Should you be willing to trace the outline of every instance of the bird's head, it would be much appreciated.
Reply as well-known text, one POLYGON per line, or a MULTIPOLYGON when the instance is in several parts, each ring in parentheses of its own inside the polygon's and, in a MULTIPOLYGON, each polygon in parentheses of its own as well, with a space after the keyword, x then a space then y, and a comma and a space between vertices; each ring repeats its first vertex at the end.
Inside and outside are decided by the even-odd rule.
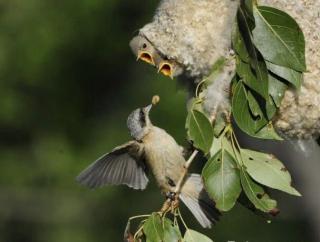
POLYGON ((134 139, 139 141, 140 140, 149 132, 149 129, 152 125, 149 117, 149 113, 152 107, 152 104, 142 108, 135 109, 128 117, 127 122, 127 126, 129 130, 131 135, 134 139))
POLYGON ((160 60, 161 57, 160 56, 153 46, 145 37, 139 35, 135 37, 130 41, 130 46, 134 54, 137 58, 137 60, 141 60, 145 62, 154 66, 156 66, 160 60))
POLYGON ((131 39, 130 46, 134 54, 137 58, 137 60, 141 60, 156 67, 157 68, 159 73, 161 73, 166 76, 170 77, 172 79, 177 76, 181 74, 183 71, 182 67, 177 62, 173 60, 169 60, 165 57, 160 54, 159 52, 149 40, 143 36, 139 35, 131 39))

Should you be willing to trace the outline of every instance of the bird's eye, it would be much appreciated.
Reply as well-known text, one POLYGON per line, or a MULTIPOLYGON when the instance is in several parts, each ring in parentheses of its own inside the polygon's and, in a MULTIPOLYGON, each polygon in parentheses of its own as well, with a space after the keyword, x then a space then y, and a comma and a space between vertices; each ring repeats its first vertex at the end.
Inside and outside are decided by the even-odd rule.
POLYGON ((146 126, 145 125, 145 114, 143 110, 144 109, 140 109, 139 120, 142 127, 146 126))
POLYGON ((142 47, 145 49, 147 46, 147 44, 145 42, 142 47))
POLYGON ((168 183, 171 187, 175 187, 176 185, 172 179, 168 178, 166 179, 168 179, 168 183))

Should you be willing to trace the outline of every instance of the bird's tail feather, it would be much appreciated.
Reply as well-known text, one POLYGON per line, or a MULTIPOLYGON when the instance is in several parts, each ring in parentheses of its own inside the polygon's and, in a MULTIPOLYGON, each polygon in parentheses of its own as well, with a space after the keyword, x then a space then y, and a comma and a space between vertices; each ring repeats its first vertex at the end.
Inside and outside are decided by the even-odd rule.
POLYGON ((199 174, 190 174, 187 178, 183 186, 179 197, 182 201, 189 209, 201 225, 202 227, 207 228, 211 228, 211 225, 215 223, 218 219, 220 215, 219 211, 215 207, 214 203, 208 196, 204 189, 201 177, 199 174))

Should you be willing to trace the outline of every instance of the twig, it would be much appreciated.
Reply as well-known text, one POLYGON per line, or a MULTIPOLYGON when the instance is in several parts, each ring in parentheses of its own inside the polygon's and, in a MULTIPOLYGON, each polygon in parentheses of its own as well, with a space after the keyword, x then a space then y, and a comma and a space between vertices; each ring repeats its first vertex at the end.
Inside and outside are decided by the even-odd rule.
POLYGON ((187 176, 188 170, 189 168, 196 155, 197 155, 199 151, 198 150, 194 150, 190 157, 189 158, 184 165, 184 170, 177 184, 176 185, 175 191, 173 191, 177 194, 180 193, 186 174, 187 176))

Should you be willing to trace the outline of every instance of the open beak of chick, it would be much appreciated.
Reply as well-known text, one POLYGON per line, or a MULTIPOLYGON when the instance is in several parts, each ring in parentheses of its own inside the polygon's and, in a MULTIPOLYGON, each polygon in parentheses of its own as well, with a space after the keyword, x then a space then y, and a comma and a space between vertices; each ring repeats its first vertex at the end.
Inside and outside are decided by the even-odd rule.
POLYGON ((164 60, 160 62, 158 68, 158 72, 162 73, 162 74, 171 78, 172 79, 177 76, 181 74, 182 72, 182 68, 174 61, 168 60, 164 60))
POLYGON ((157 66, 157 64, 160 60, 161 58, 159 54, 155 48, 153 46, 145 37, 141 36, 138 35, 131 40, 130 45, 131 48, 133 52, 136 56, 137 57, 137 61, 140 60, 144 61, 145 62, 154 66, 157 66))
POLYGON ((161 73, 166 76, 170 77, 172 79, 182 73, 182 67, 172 60, 164 59, 155 48, 150 41, 149 41, 143 36, 138 35, 131 40, 130 45, 131 48, 133 52, 136 56, 138 60, 136 61, 141 60, 158 68, 158 72, 161 73))
POLYGON ((155 66, 155 62, 153 57, 152 56, 150 52, 146 51, 138 51, 137 57, 137 61, 140 60, 141 60, 145 62, 154 66, 155 66))

